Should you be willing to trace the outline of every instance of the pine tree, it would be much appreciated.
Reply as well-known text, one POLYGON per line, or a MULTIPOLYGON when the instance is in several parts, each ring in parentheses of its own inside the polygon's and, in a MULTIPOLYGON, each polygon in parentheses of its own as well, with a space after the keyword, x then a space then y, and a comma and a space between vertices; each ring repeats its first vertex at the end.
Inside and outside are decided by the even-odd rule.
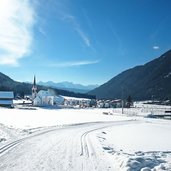
POLYGON ((127 99, 126 107, 127 106, 129 109, 132 104, 132 97, 129 95, 127 99))

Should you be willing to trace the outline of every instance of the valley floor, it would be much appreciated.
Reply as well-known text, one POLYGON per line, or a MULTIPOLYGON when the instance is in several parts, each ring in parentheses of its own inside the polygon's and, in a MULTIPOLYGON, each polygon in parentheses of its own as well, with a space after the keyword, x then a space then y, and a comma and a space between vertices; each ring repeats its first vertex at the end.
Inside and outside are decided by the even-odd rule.
POLYGON ((112 170, 121 171, 158 171, 171 170, 171 140, 170 136, 171 128, 171 120, 166 120, 146 118, 137 115, 135 116, 121 115, 116 113, 111 109, 42 109, 38 108, 34 109, 6 109, 0 108, 0 171, 12 171, 10 170, 19 171, 41 170, 74 171, 96 171, 112 170))

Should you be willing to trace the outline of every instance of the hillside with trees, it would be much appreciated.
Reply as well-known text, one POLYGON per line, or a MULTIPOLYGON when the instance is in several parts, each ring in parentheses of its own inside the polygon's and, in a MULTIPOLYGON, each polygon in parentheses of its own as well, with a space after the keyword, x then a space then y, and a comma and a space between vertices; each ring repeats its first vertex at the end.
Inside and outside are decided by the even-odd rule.
POLYGON ((123 72, 113 78, 104 84, 97 88, 89 92, 89 94, 94 95, 99 99, 107 99, 122 98, 122 93, 125 100, 130 94, 133 99, 138 100, 144 100, 155 99, 162 100, 171 99, 171 50, 169 50, 158 58, 155 59, 143 65, 134 67, 123 72))

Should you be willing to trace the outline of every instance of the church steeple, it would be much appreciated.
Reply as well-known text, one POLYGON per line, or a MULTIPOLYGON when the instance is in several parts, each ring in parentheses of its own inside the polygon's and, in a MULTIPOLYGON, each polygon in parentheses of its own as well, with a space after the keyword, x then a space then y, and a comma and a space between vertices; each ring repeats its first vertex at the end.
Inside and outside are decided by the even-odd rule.
POLYGON ((34 78, 32 90, 32 99, 34 100, 36 98, 37 92, 36 77, 35 74, 34 77, 34 78))
POLYGON ((34 79, 33 86, 36 86, 36 78, 34 74, 34 79))

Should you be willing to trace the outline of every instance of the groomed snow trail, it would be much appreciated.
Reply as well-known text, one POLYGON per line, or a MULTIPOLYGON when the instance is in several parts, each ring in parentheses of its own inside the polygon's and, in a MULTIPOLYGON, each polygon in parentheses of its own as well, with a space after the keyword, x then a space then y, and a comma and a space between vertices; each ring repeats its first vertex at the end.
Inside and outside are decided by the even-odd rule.
POLYGON ((53 170, 58 171, 113 171, 114 169, 113 163, 110 158, 108 154, 103 149, 100 143, 94 133, 104 128, 120 125, 130 124, 130 123, 138 121, 132 121, 131 120, 127 121, 103 122, 91 123, 79 124, 67 126, 63 128, 52 128, 45 131, 13 142, 0 148, 0 171, 31 171, 35 170, 40 171, 44 170, 49 171, 53 170))

